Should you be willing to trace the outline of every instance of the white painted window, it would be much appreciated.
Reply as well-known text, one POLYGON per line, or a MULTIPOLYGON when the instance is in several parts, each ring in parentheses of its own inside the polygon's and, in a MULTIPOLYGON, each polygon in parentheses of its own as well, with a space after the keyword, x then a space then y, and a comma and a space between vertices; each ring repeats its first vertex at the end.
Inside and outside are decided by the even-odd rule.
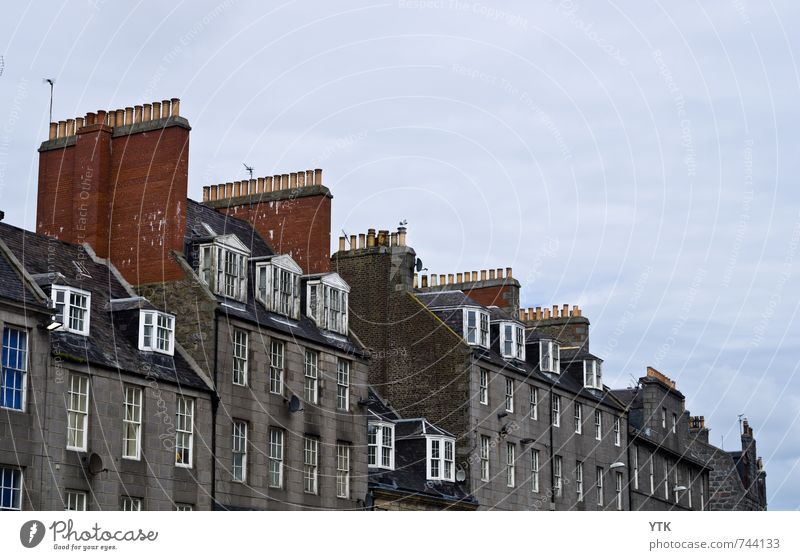
POLYGON ((284 342, 273 339, 270 344, 269 389, 271 393, 281 395, 283 394, 284 376, 284 342))
POLYGON ((673 434, 677 433, 677 427, 678 419, 677 414, 673 413, 672 416, 672 432, 673 434))
POLYGON ((481 435, 480 438, 480 456, 481 480, 487 482, 490 480, 490 451, 491 445, 489 436, 481 435))
POLYGON ((463 327, 465 339, 468 344, 478 345, 487 348, 489 347, 489 316, 487 312, 476 308, 463 308, 463 327))
POLYGON ((511 359, 525 360, 524 328, 514 323, 500 323, 500 347, 503 357, 511 359))
POLYGON ((507 469, 507 487, 515 487, 515 462, 516 448, 515 444, 508 442, 507 445, 506 461, 507 469))
POLYGON ((531 451, 531 468, 532 492, 538 493, 540 486, 540 459, 539 450, 533 449, 531 451))
POLYGON ((28 333, 24 330, 9 327, 5 327, 3 331, 2 350, 2 375, 0 375, 0 408, 6 408, 21 411, 25 409, 27 382, 28 333))
POLYGON ((673 469, 674 475, 674 484, 673 488, 674 496, 674 500, 676 504, 679 503, 680 493, 677 489, 680 484, 679 479, 679 465, 676 463, 673 469))
POLYGON ((584 376, 584 386, 588 388, 603 389, 602 381, 601 364, 599 360, 591 359, 583 360, 584 376))
POLYGON ((576 434, 581 434, 582 432, 583 415, 582 412, 583 408, 581 403, 575 401, 574 406, 574 430, 576 434))
POLYGON ((90 331, 90 319, 91 297, 90 292, 76 288, 64 286, 53 285, 51 288, 51 298, 53 301, 56 309, 55 320, 63 325, 58 329, 74 333, 84 335, 88 335, 90 331))
POLYGON ((337 497, 342 498, 350 498, 350 446, 340 442, 337 446, 337 497))
POLYGON ((688 480, 687 489, 688 507, 691 509, 693 506, 693 493, 694 475, 693 471, 690 469, 688 469, 688 480))
POLYGON ((269 482, 269 486, 275 488, 281 488, 283 484, 284 443, 284 433, 282 429, 272 428, 269 431, 269 448, 268 452, 269 464, 268 468, 269 482))
POLYGON ((597 484, 596 482, 597 496, 597 506, 602 507, 604 504, 604 471, 602 467, 597 467, 596 470, 597 484))
POLYGON ((552 397, 551 422, 554 427, 560 427, 561 400, 561 396, 553 394, 552 397))
POLYGON ((613 423, 614 445, 619 447, 621 444, 621 421, 619 417, 614 417, 613 423))
POLYGON ((563 491, 563 484, 562 457, 558 455, 555 455, 553 465, 554 488, 553 490, 555 497, 559 498, 562 497, 563 491))
POLYGON ((237 482, 245 482, 247 478, 247 435, 248 429, 245 421, 234 420, 232 426, 232 479, 237 482))
POLYGON ((128 386, 124 386, 124 393, 123 439, 123 458, 135 460, 140 460, 141 454, 142 405, 143 393, 141 387, 128 386))
POLYGON ((242 386, 246 386, 248 382, 248 333, 242 329, 232 328, 232 340, 233 356, 232 369, 233 367, 232 378, 233 384, 242 386))
POLYGON ((169 355, 174 355, 174 339, 175 319, 173 315, 151 310, 140 310, 139 316, 140 320, 139 327, 139 350, 158 352, 169 355))
POLYGON ((318 369, 318 362, 319 356, 318 352, 310 350, 306 350, 304 364, 305 381, 304 388, 304 398, 307 403, 314 404, 318 403, 319 388, 318 369))
POLYGON ((539 358, 540 370, 544 372, 548 372, 558 374, 560 373, 560 348, 557 342, 552 340, 542 339, 540 342, 540 354, 539 358))
POLYGON ((665 501, 669 499, 669 461, 666 459, 664 459, 663 466, 663 479, 664 497, 665 501))
POLYGON ((663 429, 666 429, 667 425, 667 411, 665 407, 662 407, 661 416, 661 424, 663 429))
POLYGON ((368 426, 368 463, 369 467, 394 469, 394 425, 387 423, 370 422, 368 426))
POLYGON ((505 382, 506 386, 505 401, 505 410, 508 412, 514 412, 514 383, 512 379, 506 377, 505 382))
POLYGON ((530 418, 534 420, 538 420, 539 388, 531 386, 530 389, 530 418))
POLYGON ((583 472, 583 464, 581 461, 577 461, 576 466, 575 476, 576 484, 576 493, 578 502, 584 502, 583 472))
POLYGON ((655 492, 655 477, 654 456, 652 452, 649 457, 649 477, 650 493, 652 496, 655 492))
POLYGON ((10 467, 0 467, 0 510, 21 510, 22 499, 23 475, 21 469, 10 467))
POLYGON ((194 400, 186 397, 178 396, 176 403, 176 466, 186 467, 191 468, 193 463, 194 400))
POLYGON ((633 446, 632 460, 633 466, 633 486, 635 490, 639 490, 639 453, 638 446, 633 446))
POLYGON ((269 262, 257 264, 255 268, 256 289, 255 294, 257 301, 261 302, 267 310, 295 319, 299 319, 300 311, 300 289, 302 270, 298 264, 288 255, 279 255, 271 258, 269 262))
POLYGON ((247 295, 248 258, 250 253, 246 246, 233 234, 218 237, 212 244, 200 246, 199 255, 199 274, 201 281, 207 284, 212 291, 222 296, 240 301, 246 301, 247 295))
POLYGON ((621 511, 623 508, 623 496, 622 492, 623 488, 623 474, 620 472, 615 472, 615 494, 616 508, 621 511))
POLYGON ((88 377, 71 373, 70 378, 67 399, 67 418, 68 422, 67 429, 67 449, 81 451, 86 451, 87 447, 89 381, 88 377))
POLYGON ((180 503, 176 503, 175 506, 175 511, 185 512, 192 511, 194 510, 194 506, 192 504, 180 503))
POLYGON ((142 498, 125 496, 122 498, 121 511, 142 511, 142 498))
POLYGON ((303 476, 305 493, 314 494, 318 493, 319 448, 319 440, 315 437, 306 436, 304 439, 304 472, 303 476))
POLYGON ((66 490, 64 494, 64 509, 67 511, 87 511, 87 493, 82 491, 70 490, 66 490))
POLYGON ((454 440, 449 438, 439 437, 427 437, 427 478, 430 480, 439 480, 454 481, 454 440))
POLYGON ((348 335, 348 300, 350 287, 337 273, 330 273, 317 280, 311 280, 307 282, 307 313, 316 323, 318 327, 345 335, 348 335))
POLYGON ((350 374, 350 362, 341 358, 337 358, 337 409, 346 411, 349 410, 350 374))
POLYGON ((484 369, 480 369, 479 388, 479 400, 480 404, 488 404, 489 378, 489 372, 484 369))
POLYGON ((599 410, 595 410, 594 414, 595 420, 595 439, 599 441, 602 440, 602 412, 599 410))

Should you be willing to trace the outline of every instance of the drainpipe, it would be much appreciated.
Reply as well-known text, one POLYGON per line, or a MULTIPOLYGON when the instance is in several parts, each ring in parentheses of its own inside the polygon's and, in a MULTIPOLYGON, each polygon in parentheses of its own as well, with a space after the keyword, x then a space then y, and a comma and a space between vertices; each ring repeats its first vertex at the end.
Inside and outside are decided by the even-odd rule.
MULTIPOLYGON (((553 420, 552 416, 553 412, 553 403, 554 391, 553 393, 554 382, 551 382, 549 391, 550 395, 549 406, 549 446, 550 476, 550 509, 555 511, 555 490, 554 485, 555 481, 554 474, 554 449, 553 426, 553 420)), ((559 408, 559 414, 561 412, 559 408)))
POLYGON ((211 486, 212 510, 217 503, 216 492, 216 453, 217 449, 216 434, 217 415, 219 400, 218 389, 218 332, 219 310, 215 307, 214 316, 214 339, 213 343, 214 353, 213 378, 214 382, 214 390, 211 396, 212 416, 211 436, 212 442, 212 460, 211 471, 212 475, 211 486))

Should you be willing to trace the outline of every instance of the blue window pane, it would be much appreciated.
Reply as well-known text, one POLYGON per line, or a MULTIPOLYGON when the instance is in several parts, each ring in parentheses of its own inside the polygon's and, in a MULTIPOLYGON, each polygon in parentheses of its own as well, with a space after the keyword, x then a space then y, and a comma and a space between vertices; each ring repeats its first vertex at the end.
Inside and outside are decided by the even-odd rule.
POLYGON ((25 373, 27 368, 27 333, 18 329, 6 328, 3 332, 2 363, 2 372, 0 392, 0 405, 7 408, 22 409, 25 373))

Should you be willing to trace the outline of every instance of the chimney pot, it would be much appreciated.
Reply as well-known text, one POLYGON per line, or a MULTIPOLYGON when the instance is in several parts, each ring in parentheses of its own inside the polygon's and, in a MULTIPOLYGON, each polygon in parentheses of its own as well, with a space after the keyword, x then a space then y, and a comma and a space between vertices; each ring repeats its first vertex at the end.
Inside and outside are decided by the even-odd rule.
POLYGON ((234 183, 233 196, 237 197, 241 195, 241 182, 239 181, 235 181, 234 183))
POLYGON ((463 281, 463 274, 461 273, 457 273, 456 275, 457 283, 462 283, 463 281))
POLYGON ((180 102, 179 98, 172 98, 171 101, 171 116, 176 117, 180 116, 180 102))
POLYGON ((340 236, 339 239, 339 251, 343 252, 345 249, 346 238, 344 236, 340 236))
POLYGON ((535 316, 536 320, 541 320, 542 318, 542 308, 538 306, 536 308, 536 314, 535 316))
POLYGON ((233 183, 228 181, 225 185, 225 193, 224 197, 225 199, 229 199, 232 197, 233 193, 233 183))
POLYGON ((152 104, 147 103, 143 105, 143 116, 142 118, 143 122, 147 122, 151 120, 152 120, 152 104))
POLYGON ((66 136, 66 121, 58 121, 58 138, 62 138, 66 136))
POLYGON ((430 285, 431 287, 435 287, 437 284, 437 277, 435 274, 431 274, 430 277, 430 285))
POLYGON ((512 267, 507 267, 506 270, 506 278, 512 278, 512 267))
POLYGON ((257 180, 257 184, 256 191, 258 193, 263 193, 264 191, 264 178, 260 176, 257 180))
POLYGON ((567 304, 563 304, 562 309, 562 317, 567 318, 569 315, 569 305, 567 304))
POLYGON ((366 235, 364 234, 359 234, 358 237, 358 249, 362 249, 366 247, 366 235))
POLYGON ((495 270, 493 269, 488 270, 489 280, 494 280, 495 278, 495 270))
POLYGON ((273 178, 272 176, 268 176, 264 178, 265 182, 265 192, 272 192, 273 190, 273 178))
POLYGON ((209 186, 204 186, 203 189, 203 200, 204 202, 210 200, 210 190, 211 190, 209 186))
POLYGON ((440 286, 445 285, 446 285, 446 275, 442 274, 440 274, 438 283, 440 286))
POLYGON ((497 278, 498 279, 503 279, 503 270, 502 268, 498 268, 497 270, 496 268, 497 278))
POLYGON ((322 169, 318 168, 314 170, 315 180, 315 185, 321 185, 323 184, 322 175, 322 169))
POLYGON ((485 281, 487 278, 487 271, 484 269, 480 271, 480 279, 481 281, 485 281))
POLYGON ((306 173, 306 185, 309 186, 314 185, 314 171, 312 170, 306 170, 305 175, 306 173))
POLYGON ((448 279, 447 283, 449 284, 453 284, 455 280, 454 279, 454 274, 448 274, 448 279))
POLYGON ((129 125, 133 124, 134 120, 134 108, 132 107, 126 107, 125 110, 125 125, 129 125))
POLYGON ((84 118, 82 117, 77 117, 76 120, 76 131, 84 126, 84 118))
POLYGON ((116 110, 116 115, 115 122, 113 126, 122 126, 126 124, 130 124, 130 120, 126 121, 126 110, 122 109, 116 110))
POLYGON ((305 173, 302 171, 296 173, 297 179, 297 188, 303 188, 305 185, 305 173))
POLYGON ((533 320, 535 316, 534 308, 533 307, 529 307, 527 311, 528 311, 528 315, 531 320, 533 320))
POLYGON ((66 122, 66 132, 67 136, 71 136, 75 134, 75 123, 74 119, 67 119, 66 122))
POLYGON ((557 305, 553 305, 552 308, 552 316, 553 318, 557 318, 558 316, 558 307, 557 305))
POLYGON ((406 246, 407 227, 401 226, 398 229, 398 242, 400 246, 406 246))
POLYGON ((281 190, 287 190, 289 187, 289 174, 283 174, 281 177, 281 190))
POLYGON ((49 125, 49 135, 47 139, 52 140, 57 138, 57 131, 58 123, 51 122, 49 125))
POLYGON ((418 286, 418 275, 416 274, 414 274, 413 279, 413 287, 415 290, 418 286))
POLYGON ((161 117, 161 103, 159 102, 153 102, 152 105, 153 114, 152 115, 153 120, 159 120, 161 117))
POLYGON ((378 245, 381 246, 388 246, 388 230, 379 230, 378 235, 378 245))
POLYGON ((368 229, 367 236, 367 246, 368 248, 376 246, 375 245, 375 229, 368 229))
POLYGON ((356 235, 351 235, 350 238, 350 250, 355 250, 357 247, 357 239, 356 235))
POLYGON ((290 183, 289 188, 292 189, 296 189, 297 187, 297 174, 296 172, 292 172, 291 174, 290 172, 290 183))
POLYGON ((550 317, 550 310, 549 308, 545 308, 544 311, 544 319, 549 319, 550 317))
POLYGON ((394 233, 391 233, 391 246, 393 247, 397 247, 398 245, 398 235, 396 232, 392 232, 394 233))
POLYGON ((161 105, 162 103, 162 118, 167 118, 170 116, 171 104, 169 100, 162 100, 161 105))
POLYGON ((135 105, 134 108, 134 123, 138 123, 142 122, 142 110, 144 108, 140 105, 135 105))
POLYGON ((421 276, 422 287, 424 288, 428 287, 428 276, 424 274, 421 276))

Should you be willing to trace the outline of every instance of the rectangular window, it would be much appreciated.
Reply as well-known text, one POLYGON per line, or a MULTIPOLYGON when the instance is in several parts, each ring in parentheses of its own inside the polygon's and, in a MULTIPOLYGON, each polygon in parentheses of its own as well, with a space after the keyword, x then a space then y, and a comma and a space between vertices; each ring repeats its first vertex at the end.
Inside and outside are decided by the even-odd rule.
POLYGON ((2 375, 0 391, 0 407, 18 410, 24 410, 27 376, 28 336, 27 331, 7 327, 3 329, 2 354, 2 375))
POLYGON ((338 358, 337 365, 337 408, 340 410, 349 410, 350 364, 348 361, 338 358))
POLYGON ((247 426, 246 422, 234 420, 232 427, 232 479, 237 482, 242 482, 246 481, 247 471, 247 426))
POLYGON ((602 414, 600 410, 595 410, 595 439, 599 441, 602 439, 602 414))
POLYGON ((390 424, 384 424, 370 423, 368 427, 368 464, 370 467, 394 469, 394 426, 390 424))
POLYGON ((677 415, 673 412, 672 419, 672 432, 674 435, 677 431, 677 424, 678 420, 677 415))
POLYGON ((304 368, 305 374, 304 397, 306 402, 312 404, 318 404, 318 353, 311 350, 306 350, 305 355, 304 368))
POLYGON ((506 383, 505 410, 508 412, 514 412, 514 383, 512 379, 506 378, 505 383, 506 383))
POLYGON ((194 507, 192 504, 180 503, 176 503, 175 506, 175 511, 193 511, 194 507))
POLYGON ((64 494, 64 509, 67 511, 87 511, 87 492, 71 490, 66 490, 64 494))
POLYGON ((538 493, 540 488, 539 484, 540 472, 540 461, 539 450, 533 449, 531 451, 532 492, 538 493))
POLYGON ((124 390, 123 444, 123 458, 135 460, 140 460, 141 456, 142 401, 142 389, 138 387, 126 386, 124 390))
POLYGON ((583 360, 584 374, 584 386, 588 388, 602 389, 603 387, 602 383, 601 366, 600 362, 597 360, 583 360))
POLYGON ((563 489, 562 464, 562 457, 556 454, 554 457, 553 469, 554 487, 553 491, 556 498, 562 497, 563 489))
POLYGON ((500 326, 501 341, 500 346, 503 357, 521 360, 525 360, 524 332, 524 328, 515 324, 509 323, 501 323, 500 326))
POLYGON ((582 434, 582 404, 578 402, 574 402, 574 430, 576 434, 582 434))
POLYGON ((56 308, 55 320, 63 325, 60 329, 83 335, 89 335, 91 293, 76 288, 53 285, 51 289, 51 296, 56 308))
POLYGON ((124 496, 122 498, 121 511, 142 511, 142 499, 135 497, 124 496))
POLYGON ((674 475, 674 484, 673 488, 674 496, 674 500, 676 504, 679 503, 679 499, 680 493, 677 489, 680 485, 679 478, 679 465, 676 463, 673 469, 674 475))
POLYGON ((192 468, 193 442, 193 436, 194 400, 179 396, 178 395, 176 405, 176 466, 188 467, 192 468))
POLYGON ((232 334, 233 358, 233 384, 243 386, 247 386, 248 370, 248 333, 240 329, 233 329, 232 334))
POLYGON ((480 369, 479 392, 479 400, 480 404, 488 404, 488 395, 489 373, 486 369, 480 369))
POLYGON ((21 510, 22 483, 22 471, 16 468, 8 467, 0 467, 0 510, 21 510))
POLYGON ((557 395, 552 395, 552 401, 551 420, 553 427, 559 427, 560 425, 561 396, 557 395))
POLYGON ((661 424, 663 429, 666 429, 667 425, 667 419, 666 421, 667 415, 667 409, 662 407, 661 418, 661 424))
POLYGON ((350 447, 346 444, 341 443, 337 445, 337 497, 342 498, 350 498, 350 447))
POLYGON ((247 254, 220 244, 215 244, 200 246, 199 275, 202 281, 207 284, 212 291, 220 295, 242 301, 246 300, 247 290, 247 254))
POLYGON ((295 318, 295 309, 299 309, 299 277, 291 271, 273 265, 272 288, 272 303, 271 310, 277 313, 295 318))
POLYGON ((82 451, 87 451, 88 405, 89 379, 83 375, 71 374, 69 388, 67 396, 67 411, 68 415, 67 436, 67 449, 82 451))
POLYGON ((433 480, 443 480, 454 481, 454 440, 443 438, 428 437, 428 461, 427 478, 433 480))
POLYGON ((534 420, 538 420, 538 412, 539 392, 538 388, 531 386, 530 389, 530 418, 534 420))
POLYGON ((482 434, 480 437, 480 453, 481 481, 489 481, 490 477, 490 437, 482 434))
POLYGON ((508 357, 512 358, 515 357, 514 350, 515 352, 514 339, 514 325, 507 323, 502 325, 503 340, 502 349, 504 357, 508 357))
POLYGON ((283 480, 284 434, 281 429, 271 428, 269 432, 269 451, 268 449, 269 463, 268 471, 269 477, 269 486, 275 488, 281 488, 283 480))
POLYGON ((633 446, 632 460, 633 466, 633 486, 635 490, 639 490, 639 459, 638 446, 633 446))
POLYGON ((515 444, 511 443, 507 443, 507 487, 515 487, 515 444))
POLYGON ((476 309, 464 309, 464 326, 465 340, 470 344, 476 344, 485 347, 489 347, 489 317, 487 313, 476 309))
POLYGON ((480 322, 480 345, 488 348, 489 344, 489 317, 487 313, 479 312, 480 322))
POLYGON ((576 482, 576 486, 577 502, 584 502, 583 476, 583 462, 578 461, 576 465, 575 478, 576 482))
POLYGON ((284 343, 276 340, 272 340, 270 346, 270 362, 269 373, 270 393, 283 395, 284 365, 284 343))
POLYGON ((174 355, 174 316, 151 310, 141 310, 139 315, 140 319, 139 332, 139 350, 152 351, 170 355, 174 355))
POLYGON ((688 479, 687 490, 688 506, 690 509, 693 507, 692 492, 694 481, 694 474, 691 469, 688 469, 688 479))
POLYGON ((524 328, 516 325, 515 330, 515 341, 516 355, 517 359, 521 360, 525 360, 525 341, 524 328))
POLYGON ((663 479, 664 497, 665 501, 669 499, 669 463, 667 459, 664 459, 663 466, 663 479))
POLYGON ((320 328, 337 332, 341 334, 348 334, 348 292, 344 289, 340 289, 326 284, 323 278, 323 284, 318 281, 307 283, 307 314, 313 319, 320 328))
POLYGON ((597 482, 596 486, 597 490, 597 505, 601 508, 604 504, 604 472, 602 467, 597 467, 596 472, 597 482))
POLYGON ((705 511, 705 481, 702 475, 701 476, 699 480, 700 482, 699 489, 700 487, 700 509, 701 511, 705 511))
POLYGON ((318 452, 319 446, 319 440, 315 437, 306 436, 304 439, 304 493, 314 494, 318 494, 318 482, 319 456, 318 452))
POLYGON ((539 360, 540 370, 544 372, 560 373, 560 349, 557 342, 550 340, 542 339, 540 342, 540 353, 539 360))
POLYGON ((655 484, 654 461, 654 456, 651 452, 649 459, 649 475, 650 493, 652 496, 655 492, 655 484))
POLYGON ((616 508, 621 511, 623 508, 623 500, 622 496, 623 482, 623 476, 621 472, 615 472, 615 494, 616 508))
POLYGON ((621 421, 619 417, 615 417, 613 421, 614 445, 619 447, 621 444, 621 421))

